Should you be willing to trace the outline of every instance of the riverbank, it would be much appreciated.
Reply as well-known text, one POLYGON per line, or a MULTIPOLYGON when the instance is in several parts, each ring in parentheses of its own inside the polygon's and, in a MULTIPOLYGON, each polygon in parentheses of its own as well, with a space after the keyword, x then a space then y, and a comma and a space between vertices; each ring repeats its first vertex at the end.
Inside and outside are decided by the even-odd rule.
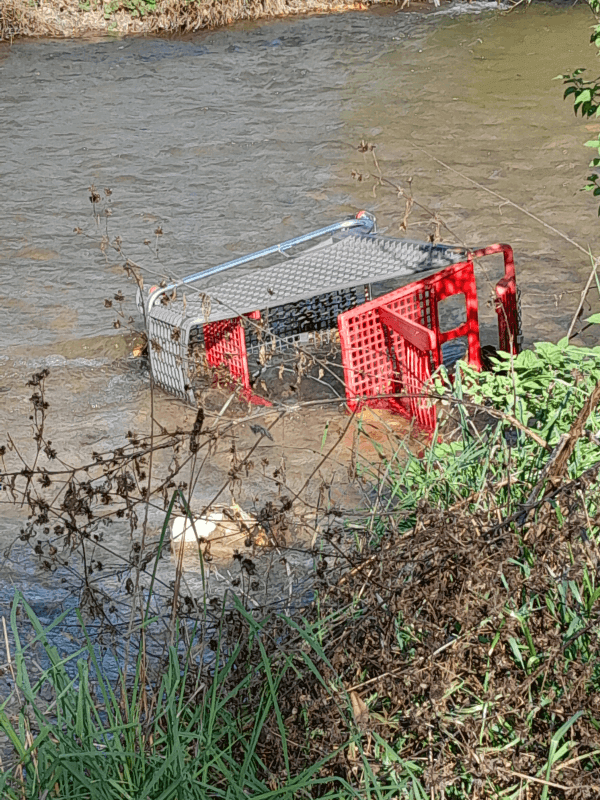
POLYGON ((328 14, 367 9, 375 5, 394 5, 393 0, 222 0, 216 3, 205 0, 86 0, 40 0, 33 2, 26 0, 4 0, 0 6, 0 41, 23 37, 78 37, 112 35, 186 33, 215 28, 243 21, 312 14, 328 14))
MULTIPOLYGON (((515 358, 501 356, 490 372, 478 373, 464 365, 446 396, 458 427, 450 442, 434 441, 424 454, 414 457, 399 443, 391 457, 381 455, 371 474, 376 496, 361 518, 325 535, 332 549, 314 548, 316 601, 287 611, 253 609, 242 589, 219 604, 179 596, 174 584, 169 638, 155 636, 160 614, 153 613, 154 579, 138 595, 139 609, 131 620, 132 648, 120 681, 107 676, 105 662, 114 634, 102 608, 78 612, 77 648, 64 654, 51 644, 53 623, 42 622, 18 592, 5 625, 3 667, 14 683, 0 706, 0 795, 15 800, 43 797, 112 800, 126 796, 158 800, 261 797, 270 800, 302 798, 406 798, 581 797, 597 795, 600 779, 597 739, 600 648, 597 627, 600 610, 598 453, 600 350, 571 345, 565 338, 556 344, 543 342, 515 358), (493 418, 484 429, 474 423, 475 398, 493 418)), ((115 457, 97 454, 108 484, 72 479, 64 510, 80 520, 97 504, 115 516, 118 490, 131 506, 131 495, 124 485, 109 497, 107 486, 120 471, 115 459, 133 457, 122 449, 115 457)), ((197 423, 192 431, 153 445, 192 453, 210 441, 210 433, 197 423)), ((49 479, 49 471, 39 466, 29 473, 4 474, 17 500, 32 476, 49 479)), ((44 407, 44 376, 36 383, 38 409, 44 407)), ((256 575, 253 558, 240 560, 248 578, 256 575)), ((143 544, 132 573, 132 593, 137 565, 146 557, 143 544)), ((167 518, 156 553, 158 559, 167 533, 167 518)))

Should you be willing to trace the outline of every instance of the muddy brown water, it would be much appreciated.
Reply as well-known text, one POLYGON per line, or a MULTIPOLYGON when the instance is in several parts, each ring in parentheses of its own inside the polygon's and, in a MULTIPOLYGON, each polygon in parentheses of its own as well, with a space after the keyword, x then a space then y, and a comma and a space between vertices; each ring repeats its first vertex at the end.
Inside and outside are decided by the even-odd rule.
MULTIPOLYGON (((95 224, 86 187, 112 188, 108 234, 122 237, 125 254, 145 267, 147 280, 182 275, 338 219, 363 207, 376 213, 380 227, 398 236, 405 206, 389 188, 372 184, 377 171, 371 152, 356 149, 362 140, 374 144, 381 174, 406 187, 410 178, 415 199, 438 214, 455 236, 442 229, 442 238, 477 246, 505 240, 514 246, 523 306, 525 343, 563 335, 589 267, 587 257, 557 234, 433 160, 430 155, 521 206, 594 252, 598 219, 590 196, 580 191, 589 153, 581 145, 600 129, 600 123, 575 120, 555 75, 578 66, 594 67, 594 51, 587 47, 591 18, 583 6, 566 9, 540 5, 506 15, 449 10, 429 15, 384 11, 243 25, 187 38, 19 42, 0 50, 0 277, 0 427, 25 447, 30 431, 27 378, 35 370, 49 366, 48 393, 52 438, 67 460, 122 444, 124 431, 148 429, 150 414, 147 372, 131 355, 132 339, 113 329, 114 314, 103 307, 104 299, 123 289, 125 315, 134 314, 133 289, 122 272, 122 259, 98 246, 103 229, 95 224), (90 238, 72 232, 81 227, 90 238)), ((288 485, 297 491, 316 468, 323 451, 324 433, 340 435, 347 421, 336 402, 287 412, 272 442, 263 442, 258 453, 275 461, 286 458, 288 485)), ((15 588, 22 588, 45 619, 69 601, 69 572, 43 573, 32 551, 17 541, 3 562, 0 604, 5 610, 15 588)), ((362 500, 361 487, 348 485, 349 447, 312 479, 306 501, 313 504, 326 484, 330 504, 350 511, 362 500)), ((312 561, 300 546, 274 574, 278 593, 295 580, 301 594, 312 561)), ((494 340, 494 313, 488 302, 500 265, 478 266, 483 339, 494 340)), ((117 564, 131 552, 128 531, 113 527, 103 541, 116 558, 107 586, 117 596, 124 591, 117 564)), ((204 472, 198 501, 205 499, 226 480, 229 461, 225 445, 204 472)), ((0 530, 1 550, 11 545, 23 522, 23 513, 4 502, 0 530)), ((192 421, 191 413, 179 404, 159 396, 156 413, 166 425, 192 421)), ((277 487, 261 482, 258 471, 244 488, 249 506, 279 497, 277 487)), ((427 215, 414 208, 407 235, 425 239, 432 229, 427 215)), ((202 593, 204 581, 197 565, 187 564, 191 592, 202 593)), ((246 451, 255 440, 247 425, 236 428, 237 446, 246 451)), ((165 558, 158 573, 167 588, 173 577, 173 563, 165 558)), ((223 565, 223 586, 233 577, 223 565)), ((158 510, 152 518, 155 531, 161 520, 158 510)))

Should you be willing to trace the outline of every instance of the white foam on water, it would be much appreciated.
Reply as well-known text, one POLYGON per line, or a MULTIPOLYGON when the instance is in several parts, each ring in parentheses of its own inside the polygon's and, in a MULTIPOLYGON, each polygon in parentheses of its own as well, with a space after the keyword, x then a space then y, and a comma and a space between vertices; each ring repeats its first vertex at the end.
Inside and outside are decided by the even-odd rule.
POLYGON ((498 3, 493 0, 473 0, 473 2, 456 2, 435 12, 434 15, 442 15, 454 17, 464 14, 478 14, 489 11, 507 11, 512 7, 506 3, 498 3))
MULTIPOLYGON (((94 359, 79 357, 68 359, 64 356, 60 354, 50 354, 52 355, 33 359, 21 358, 15 359, 14 365, 31 369, 57 368, 61 367, 74 368, 84 368, 104 366, 111 363, 111 359, 107 358, 94 358, 94 359)), ((0 357, 0 361, 4 359, 8 360, 9 357, 0 357)))
POLYGON ((149 375, 147 371, 137 372, 125 372, 111 377, 104 389, 89 397, 89 404, 92 409, 102 408, 117 403, 121 403, 132 400, 137 396, 140 391, 147 388, 149 381, 149 375))

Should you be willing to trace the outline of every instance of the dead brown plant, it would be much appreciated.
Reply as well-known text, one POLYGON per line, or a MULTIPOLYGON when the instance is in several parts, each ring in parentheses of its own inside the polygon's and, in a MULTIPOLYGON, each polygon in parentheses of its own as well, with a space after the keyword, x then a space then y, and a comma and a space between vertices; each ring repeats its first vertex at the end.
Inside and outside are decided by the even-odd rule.
POLYGON ((225 0, 215 3, 198 0, 158 0, 157 5, 110 0, 90 0, 86 3, 75 0, 45 0, 41 3, 24 0, 4 0, 0 5, 0 41, 23 37, 69 37, 111 33, 123 35, 140 34, 185 33, 224 26, 240 21, 311 14, 329 14, 352 10, 364 10, 373 5, 390 3, 394 0, 225 0))
MULTIPOLYGON (((600 601, 596 596, 583 623, 573 626, 567 587, 583 585, 600 565, 600 548, 584 533, 599 521, 587 518, 583 496, 595 491, 598 466, 576 481, 563 480, 550 499, 539 501, 536 517, 520 529, 513 523, 497 525, 498 508, 473 513, 460 504, 453 509, 419 508, 413 530, 402 534, 391 519, 383 542, 364 549, 352 567, 321 568, 317 584, 318 600, 302 617, 302 636, 279 620, 267 628, 274 664, 284 656, 292 662, 280 687, 280 711, 285 721, 288 753, 293 772, 329 756, 321 774, 360 787, 374 774, 384 786, 406 777, 405 762, 416 767, 428 796, 487 798, 524 789, 528 798, 540 798, 549 787, 561 790, 551 797, 592 798, 600 791, 600 768, 596 759, 599 718, 598 673, 600 601), (559 728, 569 722, 565 760, 554 763, 548 749, 559 728), (309 653, 322 679, 306 666, 309 653)), ((274 774, 285 769, 281 742, 274 719, 270 737, 263 742, 263 756, 274 774)), ((238 622, 237 636, 243 639, 243 625, 238 622)))

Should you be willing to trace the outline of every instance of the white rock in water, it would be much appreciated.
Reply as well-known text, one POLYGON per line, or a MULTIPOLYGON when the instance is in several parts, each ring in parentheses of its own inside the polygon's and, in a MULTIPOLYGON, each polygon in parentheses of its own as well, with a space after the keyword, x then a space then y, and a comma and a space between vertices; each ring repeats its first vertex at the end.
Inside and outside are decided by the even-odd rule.
POLYGON ((193 521, 188 517, 174 517, 171 524, 171 540, 177 543, 195 543, 199 539, 206 539, 215 531, 218 523, 222 521, 224 515, 215 513, 206 518, 194 517, 193 521))

